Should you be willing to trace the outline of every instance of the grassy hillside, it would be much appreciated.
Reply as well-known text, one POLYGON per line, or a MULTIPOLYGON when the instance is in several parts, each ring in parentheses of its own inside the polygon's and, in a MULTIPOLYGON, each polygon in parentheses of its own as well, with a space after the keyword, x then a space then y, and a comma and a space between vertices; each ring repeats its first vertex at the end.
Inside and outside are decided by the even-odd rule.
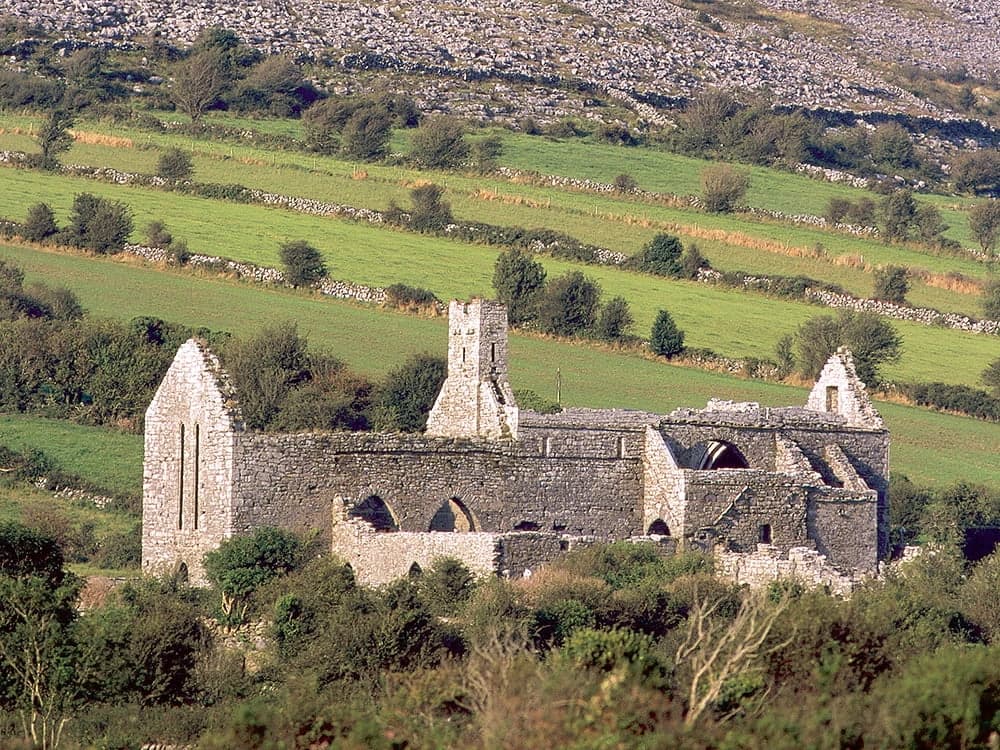
MULTIPOLYGON (((101 259, 0 246, 0 256, 24 265, 30 277, 73 287, 93 314, 126 319, 139 315, 153 315, 178 322, 243 333, 255 330, 270 321, 295 320, 314 345, 332 352, 360 371, 378 376, 416 351, 443 352, 446 336, 445 319, 427 319, 280 290, 266 289, 214 278, 204 278, 101 259)), ((678 406, 701 406, 711 397, 754 400, 770 405, 804 403, 805 389, 741 379, 666 364, 635 355, 514 333, 511 338, 512 383, 553 398, 556 368, 561 369, 563 401, 569 405, 620 406, 666 412, 678 406)), ((878 404, 894 434, 892 468, 922 483, 940 485, 963 479, 1000 485, 995 463, 1000 449, 1000 426, 891 404, 878 404)), ((90 450, 104 451, 97 430, 78 442, 90 450)), ((24 433, 44 442, 50 438, 29 420, 24 433)), ((142 451, 139 442, 125 435, 125 450, 142 451)))
MULTIPOLYGON (((429 288, 443 299, 491 294, 491 277, 498 249, 259 206, 236 204, 20 170, 3 172, 11 189, 0 194, 0 215, 22 215, 30 203, 40 199, 52 203, 64 221, 75 193, 88 191, 128 203, 134 211, 137 227, 158 218, 194 249, 268 265, 279 265, 278 248, 283 241, 301 237, 314 243, 326 256, 332 276, 373 285, 401 282, 429 288)), ((542 258, 550 278, 578 267, 599 282, 608 297, 623 295, 631 305, 639 334, 647 334, 659 309, 668 307, 686 333, 688 346, 710 348, 728 357, 770 357, 778 340, 810 317, 830 311, 801 302, 785 301, 691 282, 673 281, 607 267, 586 266, 542 258)), ((899 322, 905 344, 903 360, 886 371, 891 378, 975 384, 997 343, 994 338, 899 322)), ((71 275, 96 288, 103 287, 101 275, 81 264, 71 275)), ((101 301, 87 303, 97 312, 101 301)))
MULTIPOLYGON (((409 186, 424 178, 443 184, 457 216, 494 223, 549 227, 631 254, 658 231, 668 230, 689 241, 697 241, 716 267, 763 273, 805 274, 841 284, 855 293, 866 297, 872 290, 871 273, 857 266, 895 263, 939 274, 955 271, 982 278, 986 267, 971 260, 932 255, 920 247, 887 246, 879 242, 813 228, 752 220, 746 216, 712 216, 688 209, 672 208, 619 196, 587 194, 557 188, 515 184, 493 176, 479 177, 418 171, 396 166, 364 165, 300 153, 270 151, 256 147, 84 123, 86 143, 78 143, 66 158, 70 162, 152 172, 160 149, 170 144, 192 151, 198 180, 221 183, 237 183, 277 192, 382 209, 392 201, 406 206, 409 186), (818 246, 825 248, 819 257, 806 257, 818 246), (117 133, 110 139, 100 134, 117 133)), ((517 168, 609 181, 622 171, 635 172, 643 188, 683 194, 699 192, 699 174, 708 162, 645 148, 630 149, 571 140, 561 141, 508 134, 503 136, 508 155, 501 161, 517 168)), ((754 168, 749 200, 754 206, 794 213, 821 213, 829 197, 878 197, 862 191, 763 168, 754 168)), ((908 298, 916 304, 975 314, 979 307, 974 296, 916 282, 908 298)), ((942 210, 951 236, 969 244, 962 200, 931 198, 942 210)), ((34 149, 34 143, 27 135, 0 135, 0 147, 34 149)), ((0 123, 23 128, 31 127, 31 121, 7 116, 0 123)), ((196 234, 188 238, 194 248, 207 251, 196 234)))

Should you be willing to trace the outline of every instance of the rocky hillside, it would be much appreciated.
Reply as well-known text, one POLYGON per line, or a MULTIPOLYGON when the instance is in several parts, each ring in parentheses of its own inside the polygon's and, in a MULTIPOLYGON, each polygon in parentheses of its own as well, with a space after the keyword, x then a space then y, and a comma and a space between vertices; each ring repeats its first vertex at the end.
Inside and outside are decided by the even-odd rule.
POLYGON ((361 0, 139 0, 73 0, 67 3, 40 3, 35 0, 9 0, 4 5, 10 12, 62 33, 118 42, 157 31, 180 41, 191 41, 204 26, 230 27, 251 44, 267 50, 328 57, 350 69, 383 69, 466 80, 503 79, 553 90, 570 87, 601 92, 650 117, 642 102, 664 103, 675 97, 687 97, 706 86, 769 92, 777 103, 859 111, 877 110, 946 119, 957 115, 947 98, 930 96, 907 83, 907 75, 942 76, 953 85, 967 82, 977 102, 964 108, 969 113, 995 95, 1000 68, 1000 0, 747 0, 723 1, 663 0, 451 0, 447 3, 406 0, 372 3, 361 0))

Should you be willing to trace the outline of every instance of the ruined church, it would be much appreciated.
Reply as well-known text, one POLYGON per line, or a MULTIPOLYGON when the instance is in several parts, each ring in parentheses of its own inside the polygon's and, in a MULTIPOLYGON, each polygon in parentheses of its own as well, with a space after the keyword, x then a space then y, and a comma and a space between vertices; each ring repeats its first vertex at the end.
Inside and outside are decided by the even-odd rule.
POLYGON ((681 408, 665 415, 638 411, 571 408, 550 416, 519 409, 509 383, 506 308, 500 303, 476 299, 449 305, 448 374, 422 434, 323 432, 282 434, 245 429, 238 400, 218 359, 203 342, 191 339, 180 348, 146 413, 143 507, 143 569, 152 572, 183 569, 194 583, 204 582, 202 557, 226 539, 264 526, 313 531, 331 551, 349 562, 362 582, 376 584, 419 571, 441 556, 457 557, 477 573, 522 577, 576 545, 644 537, 665 545, 721 551, 737 558, 766 550, 774 558, 804 552, 844 575, 873 574, 888 551, 888 432, 856 374, 850 353, 840 349, 827 363, 803 406, 774 408, 712 399, 704 409, 681 408))

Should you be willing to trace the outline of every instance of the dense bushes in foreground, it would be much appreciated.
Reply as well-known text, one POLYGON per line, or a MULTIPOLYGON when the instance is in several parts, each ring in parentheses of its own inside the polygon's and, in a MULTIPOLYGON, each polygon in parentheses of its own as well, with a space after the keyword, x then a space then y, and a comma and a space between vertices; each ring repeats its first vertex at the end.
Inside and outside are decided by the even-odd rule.
MULTIPOLYGON (((0 733, 9 736, 49 733, 48 747, 132 747, 151 742, 208 747, 635 747, 988 747, 1000 724, 1000 614, 991 595, 1000 576, 1000 553, 971 566, 946 541, 846 601, 788 584, 753 594, 714 579, 709 558, 691 552, 664 558, 653 545, 616 544, 578 549, 524 581, 478 580, 456 561, 444 559, 415 576, 376 590, 360 586, 349 567, 282 532, 267 530, 225 543, 211 565, 220 590, 191 590, 175 578, 129 583, 83 614, 72 607, 81 582, 64 572, 61 551, 44 535, 10 523, 0 525, 0 592, 11 605, 0 612, 0 733), (252 621, 232 632, 214 622, 221 596, 240 587, 239 618, 229 609, 226 622, 252 621), (39 680, 40 692, 24 691, 24 676, 39 680), (25 645, 37 647, 38 659, 24 659, 25 645)), ((949 493, 984 511, 997 501, 966 487, 949 493)), ((919 514, 929 522, 942 498, 932 497, 919 514)))

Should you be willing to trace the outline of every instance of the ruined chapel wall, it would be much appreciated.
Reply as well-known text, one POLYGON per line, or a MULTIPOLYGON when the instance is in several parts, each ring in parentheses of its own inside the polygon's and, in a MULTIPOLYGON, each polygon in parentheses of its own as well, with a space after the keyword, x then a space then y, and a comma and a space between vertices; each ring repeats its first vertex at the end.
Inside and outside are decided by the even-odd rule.
POLYGON ((724 537, 735 551, 753 550, 760 541, 761 526, 770 526, 771 544, 783 550, 809 544, 806 519, 806 492, 794 478, 753 470, 719 470, 715 471, 684 471, 687 491, 687 510, 685 520, 685 533, 694 535, 697 541, 700 531, 709 531, 706 542, 718 536, 724 537))
POLYGON ((639 460, 579 458, 567 456, 545 456, 521 449, 517 443, 364 433, 242 434, 236 464, 233 527, 246 531, 262 524, 319 529, 323 538, 329 537, 329 508, 333 498, 342 497, 351 505, 375 494, 388 505, 402 531, 427 531, 437 510, 451 498, 457 498, 473 516, 476 530, 507 532, 524 521, 541 530, 614 539, 638 533, 640 522, 638 506, 641 490, 641 469, 639 460))
POLYGON ((460 560, 475 576, 495 576, 500 556, 500 536, 493 533, 417 533, 411 532, 379 533, 362 521, 335 519, 332 532, 331 550, 351 565, 359 582, 368 585, 382 585, 411 574, 415 565, 420 571, 428 569, 441 557, 450 557, 460 560))
POLYGON ((877 500, 873 492, 817 488, 810 492, 807 510, 807 521, 809 536, 820 553, 834 560, 840 569, 873 573, 877 571, 878 558, 876 518, 878 510, 877 500))
POLYGON ((143 570, 158 573, 173 570, 183 563, 193 583, 205 583, 201 558, 233 533, 230 508, 236 431, 233 413, 216 377, 217 361, 193 340, 181 347, 146 413, 144 442, 142 556, 143 570))

